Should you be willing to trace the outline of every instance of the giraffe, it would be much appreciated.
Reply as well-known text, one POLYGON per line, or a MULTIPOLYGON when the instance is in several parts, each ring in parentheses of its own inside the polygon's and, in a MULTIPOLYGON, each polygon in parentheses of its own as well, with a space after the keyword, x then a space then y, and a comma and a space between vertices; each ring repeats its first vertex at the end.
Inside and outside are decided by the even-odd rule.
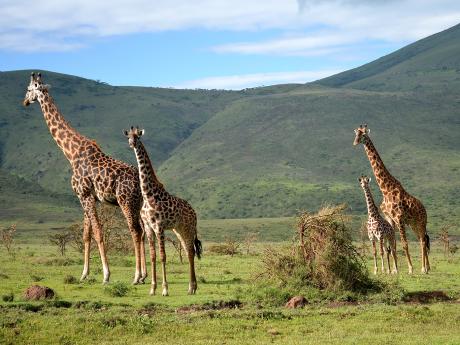
POLYGON ((92 232, 99 251, 103 268, 103 283, 109 283, 110 272, 103 239, 103 231, 96 212, 96 202, 106 202, 120 207, 126 219, 133 240, 136 259, 136 267, 133 284, 142 283, 146 276, 145 257, 142 225, 140 221, 141 196, 137 169, 134 167, 105 155, 95 141, 89 139, 77 132, 65 119, 58 109, 48 90, 48 85, 43 84, 40 73, 32 73, 23 104, 27 106, 38 101, 51 134, 56 143, 70 163, 73 173, 71 180, 72 189, 76 194, 82 206, 84 215, 83 226, 84 256, 84 265, 81 280, 87 279, 89 272, 89 264, 91 237, 92 232))
POLYGON ((141 214, 149 244, 151 263, 151 274, 152 278, 150 294, 154 296, 156 288, 156 258, 154 233, 158 241, 158 244, 162 266, 162 296, 168 296, 168 284, 166 278, 166 256, 164 242, 164 231, 170 229, 176 234, 187 254, 189 262, 189 270, 190 276, 188 294, 195 294, 197 287, 194 264, 194 256, 200 259, 202 249, 201 242, 198 238, 197 233, 197 219, 195 211, 187 201, 170 194, 166 190, 163 185, 158 179, 156 175, 150 159, 140 138, 144 133, 143 129, 131 127, 130 131, 124 129, 124 134, 128 139, 129 146, 134 150, 138 165, 143 203, 141 214))
POLYGON ((364 192, 368 211, 368 219, 367 226, 369 239, 372 243, 373 247, 374 269, 374 274, 377 274, 377 265, 376 240, 379 242, 379 246, 381 259, 382 273, 385 271, 384 264, 384 243, 386 240, 388 245, 385 249, 388 267, 387 272, 388 274, 390 271, 390 252, 393 259, 393 268, 392 273, 398 273, 397 263, 396 242, 394 228, 381 216, 373 198, 369 185, 371 178, 366 176, 361 176, 358 180, 364 192))
POLYGON ((370 131, 366 125, 362 125, 355 130, 355 137, 353 145, 363 144, 378 184, 383 196, 383 200, 380 207, 386 218, 391 223, 393 227, 399 230, 402 245, 407 261, 409 274, 413 273, 413 266, 411 261, 405 229, 406 225, 410 227, 417 236, 420 242, 422 263, 422 273, 427 273, 430 269, 428 255, 430 247, 430 240, 426 229, 427 219, 427 214, 422 202, 407 192, 396 178, 392 176, 385 166, 379 154, 373 144, 369 136, 370 131))

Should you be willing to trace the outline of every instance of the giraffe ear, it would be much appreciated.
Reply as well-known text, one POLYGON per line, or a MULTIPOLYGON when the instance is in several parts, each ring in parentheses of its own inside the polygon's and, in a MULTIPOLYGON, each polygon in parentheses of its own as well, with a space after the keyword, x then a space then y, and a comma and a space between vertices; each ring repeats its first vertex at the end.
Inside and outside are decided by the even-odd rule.
POLYGON ((367 128, 366 131, 367 135, 368 134, 372 131, 371 130, 367 128))
POLYGON ((371 179, 371 177, 367 177, 367 182, 370 183, 371 179))
POLYGON ((126 136, 128 136, 128 132, 125 128, 125 130, 123 130, 123 134, 126 136))
POLYGON ((145 131, 144 129, 140 129, 139 131, 138 129, 138 135, 139 137, 143 135, 144 135, 145 131))

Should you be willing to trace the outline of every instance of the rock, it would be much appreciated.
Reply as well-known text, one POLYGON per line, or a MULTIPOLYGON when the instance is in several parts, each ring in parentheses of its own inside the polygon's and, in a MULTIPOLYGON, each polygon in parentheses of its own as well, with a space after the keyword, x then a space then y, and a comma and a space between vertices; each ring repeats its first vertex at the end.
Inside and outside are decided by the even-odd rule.
POLYGON ((294 296, 296 297, 292 297, 286 304, 285 307, 293 309, 294 308, 299 308, 303 307, 308 303, 305 297, 303 296, 294 296))
POLYGON ((45 286, 33 285, 31 286, 25 290, 24 294, 24 298, 27 300, 36 300, 47 299, 51 299, 55 296, 55 292, 50 288, 45 286))

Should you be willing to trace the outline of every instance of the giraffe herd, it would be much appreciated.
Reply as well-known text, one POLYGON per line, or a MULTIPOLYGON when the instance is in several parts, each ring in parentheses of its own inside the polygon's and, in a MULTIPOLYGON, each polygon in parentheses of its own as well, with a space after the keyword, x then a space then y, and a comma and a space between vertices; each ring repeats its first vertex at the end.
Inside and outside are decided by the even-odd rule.
MULTIPOLYGON (((168 285, 166 277, 166 257, 164 239, 164 230, 172 230, 178 238, 188 257, 190 274, 188 293, 195 294, 197 287, 194 263, 194 257, 200 258, 202 248, 197 233, 197 219, 195 211, 188 202, 168 193, 163 185, 158 179, 146 150, 140 139, 145 131, 132 127, 124 132, 130 146, 134 151, 138 165, 137 169, 130 165, 112 158, 105 154, 93 140, 87 138, 72 128, 59 111, 41 78, 41 74, 32 73, 23 103, 26 106, 35 102, 39 103, 51 135, 71 165, 72 171, 71 185, 83 208, 84 265, 81 280, 88 278, 91 241, 92 235, 97 243, 103 269, 103 283, 108 283, 110 276, 110 271, 103 238, 103 230, 100 224, 96 210, 96 202, 106 202, 119 206, 125 218, 132 238, 136 261, 133 284, 143 284, 147 276, 144 240, 146 234, 149 246, 151 265, 151 285, 150 294, 155 294, 157 284, 156 279, 156 260, 155 237, 158 243, 162 267, 162 296, 168 295, 168 285)), ((375 240, 379 242, 383 273, 385 269, 383 252, 387 254, 388 274, 390 270, 390 253, 393 259, 393 274, 398 272, 394 229, 399 229, 402 246, 407 260, 409 273, 414 272, 408 248, 405 226, 410 226, 420 241, 423 274, 430 270, 428 256, 429 248, 429 239, 426 228, 427 218, 426 210, 420 201, 405 191, 400 182, 389 173, 382 161, 369 136, 367 125, 361 125, 355 132, 354 145, 363 144, 383 197, 380 207, 384 217, 380 215, 379 211, 373 200, 369 187, 370 177, 360 177, 359 181, 365 193, 368 209, 368 233, 374 249, 374 272, 377 273, 376 245, 375 240)))

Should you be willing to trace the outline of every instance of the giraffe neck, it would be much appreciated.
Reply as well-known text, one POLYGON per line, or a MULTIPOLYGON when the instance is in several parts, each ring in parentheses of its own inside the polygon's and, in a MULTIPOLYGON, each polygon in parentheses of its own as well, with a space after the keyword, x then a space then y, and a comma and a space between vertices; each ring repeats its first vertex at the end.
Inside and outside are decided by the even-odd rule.
POLYGON ((137 140, 136 144, 134 148, 135 154, 138 165, 140 182, 142 195, 145 197, 154 197, 158 195, 164 191, 164 188, 162 184, 158 179, 156 175, 150 159, 148 155, 144 146, 140 140, 137 140))
POLYGON ((45 120, 52 136, 56 143, 63 152, 67 159, 71 162, 76 152, 78 152, 78 148, 82 141, 89 140, 83 136, 70 126, 58 109, 53 100, 45 89, 38 98, 45 120))
POLYGON ((370 188, 368 185, 361 187, 363 188, 366 200, 368 212, 370 218, 378 218, 379 214, 377 206, 375 204, 370 188))
POLYGON ((366 136, 364 144, 365 151, 368 157, 378 185, 383 194, 387 191, 389 187, 400 186, 400 184, 390 173, 385 166, 380 156, 372 142, 370 138, 366 136))

